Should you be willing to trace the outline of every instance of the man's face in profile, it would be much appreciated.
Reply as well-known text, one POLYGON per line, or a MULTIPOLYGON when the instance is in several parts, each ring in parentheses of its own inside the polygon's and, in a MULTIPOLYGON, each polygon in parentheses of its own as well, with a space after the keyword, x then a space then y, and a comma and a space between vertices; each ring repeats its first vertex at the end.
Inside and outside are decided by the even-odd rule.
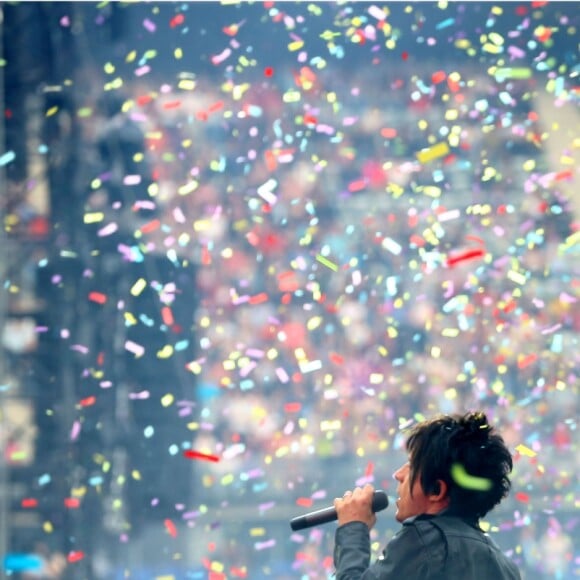
POLYGON ((394 477, 398 483, 396 504, 397 510, 395 516, 398 522, 402 522, 411 517, 429 512, 431 505, 422 488, 419 476, 416 480, 411 495, 411 477, 410 462, 407 462, 394 473, 394 477))

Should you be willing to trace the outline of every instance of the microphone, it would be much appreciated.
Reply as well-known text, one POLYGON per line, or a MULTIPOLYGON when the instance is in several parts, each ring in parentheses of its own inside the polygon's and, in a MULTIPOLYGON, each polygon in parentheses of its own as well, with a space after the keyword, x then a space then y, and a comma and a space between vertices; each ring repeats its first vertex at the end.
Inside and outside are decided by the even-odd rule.
MULTIPOLYGON (((293 518, 290 522, 291 529, 294 531, 300 530, 337 520, 338 516, 335 507, 331 506, 326 508, 321 509, 293 518)), ((386 493, 381 490, 375 490, 373 496, 371 510, 375 513, 388 507, 388 498, 386 493)))

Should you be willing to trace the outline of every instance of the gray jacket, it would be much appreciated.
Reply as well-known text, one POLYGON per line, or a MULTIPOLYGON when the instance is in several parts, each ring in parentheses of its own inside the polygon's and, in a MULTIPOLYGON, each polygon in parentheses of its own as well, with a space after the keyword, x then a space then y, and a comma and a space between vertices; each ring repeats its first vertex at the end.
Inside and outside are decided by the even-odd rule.
POLYGON ((389 542, 378 560, 370 566, 370 539, 368 526, 361 522, 352 522, 337 528, 335 535, 334 562, 337 580, 522 580, 515 564, 505 555, 491 538, 477 527, 458 517, 442 514, 434 516, 422 515, 405 520, 400 531, 389 542))

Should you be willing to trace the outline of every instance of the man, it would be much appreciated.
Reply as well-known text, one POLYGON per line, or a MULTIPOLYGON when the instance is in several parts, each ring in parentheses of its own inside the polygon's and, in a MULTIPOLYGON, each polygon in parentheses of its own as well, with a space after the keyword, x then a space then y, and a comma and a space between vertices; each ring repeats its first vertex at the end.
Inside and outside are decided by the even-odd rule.
POLYGON ((413 426, 406 443, 409 460, 394 473, 397 483, 396 519, 402 524, 402 528, 387 545, 381 557, 370 566, 370 530, 377 521, 371 507, 374 488, 370 485, 345 492, 344 498, 335 498, 334 504, 338 517, 338 527, 335 534, 334 562, 337 580, 518 580, 520 575, 516 566, 479 527, 478 521, 507 496, 511 485, 509 477, 513 465, 511 455, 502 438, 489 424, 484 413, 468 413, 462 416, 439 416, 413 426))

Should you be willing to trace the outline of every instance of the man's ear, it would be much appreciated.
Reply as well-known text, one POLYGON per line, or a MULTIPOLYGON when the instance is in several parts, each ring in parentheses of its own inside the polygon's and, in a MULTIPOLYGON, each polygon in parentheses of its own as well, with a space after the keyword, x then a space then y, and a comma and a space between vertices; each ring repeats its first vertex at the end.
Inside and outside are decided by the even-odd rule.
POLYGON ((434 487, 434 493, 429 494, 429 498, 433 501, 444 501, 447 496, 448 490, 448 486, 444 480, 438 479, 434 487))

